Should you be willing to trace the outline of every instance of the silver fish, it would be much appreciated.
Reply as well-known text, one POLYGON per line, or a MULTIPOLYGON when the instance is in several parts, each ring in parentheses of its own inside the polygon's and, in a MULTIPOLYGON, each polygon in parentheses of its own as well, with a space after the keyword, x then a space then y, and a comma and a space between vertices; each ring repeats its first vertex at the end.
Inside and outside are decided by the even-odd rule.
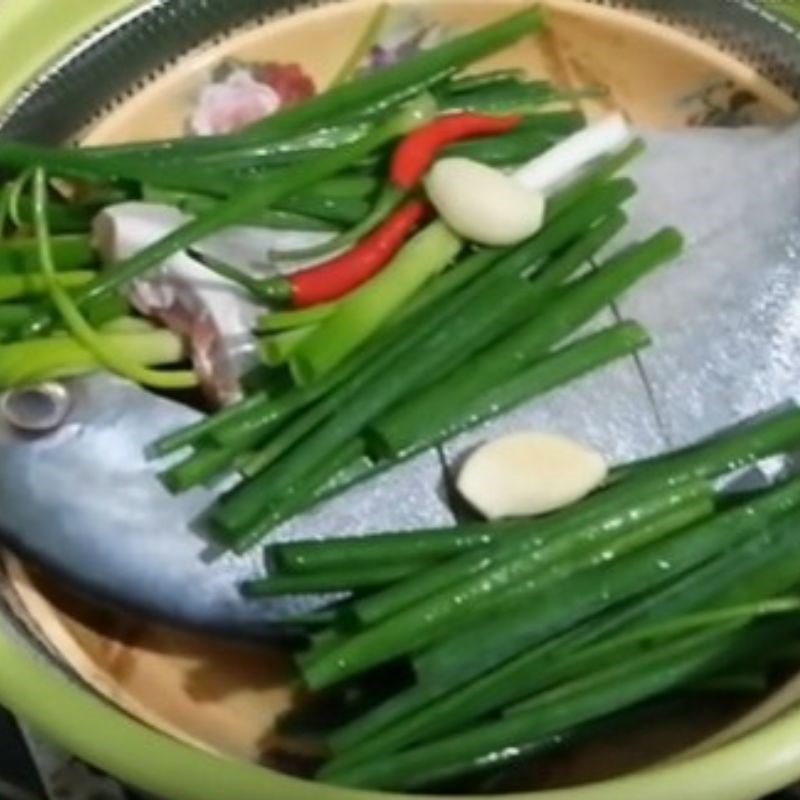
MULTIPOLYGON (((203 533, 202 516, 219 492, 202 488, 177 497, 166 492, 157 476, 168 464, 148 460, 143 448, 159 436, 194 422, 200 415, 185 406, 154 395, 125 381, 104 375, 69 382, 71 408, 59 429, 38 435, 17 430, 6 420, 0 420, 0 514, 4 543, 66 579, 87 596, 185 626, 244 636, 280 633, 279 622, 314 605, 309 598, 256 602, 244 600, 239 591, 241 581, 265 574, 261 550, 242 556, 216 551, 203 533)), ((436 491, 442 479, 437 455, 429 453, 385 478, 375 480, 280 527, 272 541, 330 537, 376 530, 451 524, 452 517, 436 491)))
MULTIPOLYGON (((654 346, 638 360, 630 359, 528 405, 449 444, 440 454, 427 454, 288 523, 275 533, 275 540, 322 538, 374 531, 447 525, 454 519, 441 489, 452 482, 439 464, 445 460, 453 472, 465 451, 494 432, 531 427, 562 431, 597 445, 617 461, 644 456, 706 435, 796 396, 800 340, 797 304, 800 293, 800 191, 800 127, 781 131, 706 131, 649 136, 650 152, 636 168, 642 194, 632 209, 631 236, 641 237, 666 223, 679 224, 690 243, 683 259, 645 283, 594 324, 604 325, 617 316, 638 318, 654 333, 654 346)), ((307 600, 249 603, 239 597, 238 583, 263 571, 259 552, 245 557, 213 553, 197 521, 218 493, 203 489, 173 498, 160 485, 156 473, 166 465, 147 462, 143 448, 160 435, 198 419, 198 413, 114 378, 98 376, 69 384, 72 403, 63 426, 35 437, 0 422, 0 532, 5 543, 57 572, 91 595, 183 624, 239 634, 275 633, 277 623, 307 606, 307 600)))

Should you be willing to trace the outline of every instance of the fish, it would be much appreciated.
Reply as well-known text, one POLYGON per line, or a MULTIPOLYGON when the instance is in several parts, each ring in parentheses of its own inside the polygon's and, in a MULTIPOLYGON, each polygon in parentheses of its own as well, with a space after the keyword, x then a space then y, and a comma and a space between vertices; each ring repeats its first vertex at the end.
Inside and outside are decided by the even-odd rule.
MULTIPOLYGON (((330 601, 323 597, 279 598, 261 601, 244 599, 239 589, 241 582, 268 574, 260 548, 242 556, 215 548, 203 521, 209 506, 232 484, 230 478, 211 488, 199 488, 178 496, 168 493, 157 476, 171 464, 171 459, 149 460, 145 450, 156 438, 198 421, 203 415, 190 407, 155 394, 116 376, 100 374, 64 382, 63 389, 69 396, 68 408, 57 426, 20 431, 0 409, 0 538, 11 550, 63 580, 90 599, 183 627, 240 638, 281 638, 292 633, 291 618, 330 601)), ((389 475, 375 479, 279 527, 270 538, 273 542, 452 524, 452 515, 436 491, 441 482, 441 466, 435 454, 429 452, 389 475)))
MULTIPOLYGON (((642 284, 593 323, 595 328, 629 316, 642 321, 654 336, 654 346, 637 358, 623 361, 462 435, 285 523, 271 535, 270 542, 330 539, 349 535, 450 526, 464 515, 451 492, 454 476, 467 452, 493 435, 523 430, 559 431, 596 446, 614 461, 643 457, 705 437, 798 398, 797 365, 800 361, 800 195, 795 191, 800 173, 800 125, 781 130, 703 131, 646 134, 650 152, 633 169, 642 191, 630 210, 631 228, 624 236, 638 239, 664 224, 677 223, 689 240, 685 255, 642 284)), ((292 617, 331 601, 331 596, 245 600, 238 589, 242 581, 269 574, 259 550, 241 556, 215 549, 203 520, 208 507, 231 485, 230 480, 173 497, 157 477, 172 461, 147 459, 146 449, 155 439, 203 418, 199 411, 110 375, 99 374, 64 382, 68 397, 62 419, 28 431, 13 425, 0 402, 0 538, 5 546, 46 568, 92 598, 174 624, 232 636, 275 638, 289 635, 292 617)))

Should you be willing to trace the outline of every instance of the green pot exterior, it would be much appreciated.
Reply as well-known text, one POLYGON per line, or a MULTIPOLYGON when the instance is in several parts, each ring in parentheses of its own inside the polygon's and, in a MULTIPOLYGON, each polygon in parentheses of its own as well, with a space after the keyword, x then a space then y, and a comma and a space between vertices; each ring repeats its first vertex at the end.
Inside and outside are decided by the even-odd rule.
POLYGON ((777 15, 793 25, 800 26, 800 5, 794 0, 780 0, 777 2, 771 3, 766 0, 762 0, 766 8, 771 12, 777 15))
MULTIPOLYGON (((323 786, 295 779, 252 765, 218 758, 176 742, 131 719, 98 698, 72 684, 14 642, 8 634, 0 633, 0 697, 10 710, 70 752, 128 784, 163 798, 179 800, 344 800, 402 800, 398 795, 386 795, 323 786)), ((751 735, 710 755, 584 788, 521 795, 528 800, 674 800, 677 796, 684 800, 753 800, 792 783, 800 777, 800 712, 795 712, 751 735)))
POLYGON ((85 35, 95 27, 137 5, 137 0, 32 0, 15 0, 3 4, 0 22, 0 107, 9 103, 31 78, 39 74, 73 42, 85 35))

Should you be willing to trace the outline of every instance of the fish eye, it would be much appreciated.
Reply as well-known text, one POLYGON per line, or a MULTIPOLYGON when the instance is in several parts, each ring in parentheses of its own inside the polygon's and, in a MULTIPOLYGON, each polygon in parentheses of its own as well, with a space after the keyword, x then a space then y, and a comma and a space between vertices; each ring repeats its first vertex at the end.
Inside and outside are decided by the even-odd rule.
POLYGON ((4 393, 0 398, 0 411, 8 423, 20 431, 42 433, 54 430, 64 422, 71 405, 69 392, 62 384, 53 382, 18 389, 4 393))

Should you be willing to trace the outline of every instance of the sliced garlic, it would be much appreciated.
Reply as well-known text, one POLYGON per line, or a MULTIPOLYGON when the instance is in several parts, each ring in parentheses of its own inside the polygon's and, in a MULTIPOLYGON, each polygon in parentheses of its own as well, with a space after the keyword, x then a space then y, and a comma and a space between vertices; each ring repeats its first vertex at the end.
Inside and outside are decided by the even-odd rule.
POLYGON ((447 224, 462 237, 477 243, 492 246, 509 246, 523 241, 538 231, 544 223, 545 199, 541 192, 529 190, 503 172, 466 158, 447 158, 436 162, 426 181, 426 188, 431 201, 447 224))
POLYGON ((563 436, 539 433, 521 433, 502 437, 479 448, 468 458, 459 475, 457 486, 460 493, 473 507, 489 519, 545 514, 580 500, 604 482, 609 469, 602 455, 593 449, 563 436))

